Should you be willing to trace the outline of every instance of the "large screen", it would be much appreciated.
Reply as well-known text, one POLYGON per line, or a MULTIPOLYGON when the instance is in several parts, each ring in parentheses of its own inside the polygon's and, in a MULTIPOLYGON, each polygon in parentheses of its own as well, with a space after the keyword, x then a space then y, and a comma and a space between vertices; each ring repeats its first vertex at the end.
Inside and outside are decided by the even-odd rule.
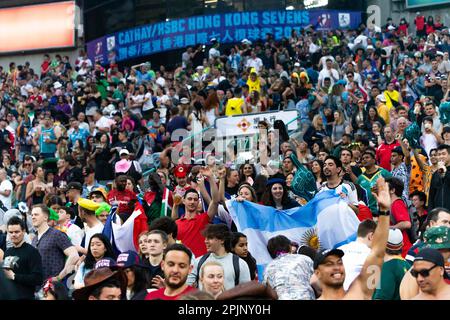
POLYGON ((16 52, 30 51, 43 49, 75 47, 75 1, 68 1, 63 2, 28 6, 0 9, 0 54, 16 52))
POLYGON ((409 8, 413 8, 417 7, 428 6, 444 4, 450 4, 450 0, 406 0, 406 6, 409 8))

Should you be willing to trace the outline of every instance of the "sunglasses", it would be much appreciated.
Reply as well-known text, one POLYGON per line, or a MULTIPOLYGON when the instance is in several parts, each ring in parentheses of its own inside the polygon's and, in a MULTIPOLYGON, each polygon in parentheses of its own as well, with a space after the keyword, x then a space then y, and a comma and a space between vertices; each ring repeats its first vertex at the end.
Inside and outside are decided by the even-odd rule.
POLYGON ((429 269, 424 269, 417 271, 413 269, 410 271, 412 276, 415 278, 417 278, 419 274, 424 278, 428 277, 430 274, 431 270, 437 267, 439 265, 435 265, 429 269))

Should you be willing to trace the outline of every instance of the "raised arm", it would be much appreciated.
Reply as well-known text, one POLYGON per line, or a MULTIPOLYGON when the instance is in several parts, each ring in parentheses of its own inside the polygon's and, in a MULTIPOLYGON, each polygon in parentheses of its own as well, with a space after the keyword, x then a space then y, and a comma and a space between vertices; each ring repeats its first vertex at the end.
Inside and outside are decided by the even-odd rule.
POLYGON ((218 188, 216 183, 212 172, 208 167, 200 168, 200 172, 204 177, 208 178, 209 184, 210 182, 211 194, 211 201, 209 205, 207 213, 209 217, 209 220, 212 221, 214 217, 217 213, 218 212, 219 194, 218 188))
MULTIPOLYGON (((387 215, 380 215, 378 219, 378 224, 374 234, 372 249, 364 264, 360 273, 350 287, 344 299, 357 300, 363 299, 367 300, 371 299, 373 293, 380 280, 381 271, 381 267, 384 261, 384 258, 389 232, 390 217, 388 213, 387 215)), ((372 193, 376 199, 380 208, 380 211, 388 212, 391 206, 391 199, 388 189, 388 185, 381 176, 377 181, 377 193, 372 193)))

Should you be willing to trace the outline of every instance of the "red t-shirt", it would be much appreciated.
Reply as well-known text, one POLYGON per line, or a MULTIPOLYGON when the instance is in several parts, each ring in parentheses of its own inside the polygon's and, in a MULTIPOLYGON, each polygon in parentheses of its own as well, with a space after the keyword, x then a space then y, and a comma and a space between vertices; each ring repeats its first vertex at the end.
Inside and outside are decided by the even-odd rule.
MULTIPOLYGON (((393 216, 396 224, 402 221, 407 221, 411 222, 407 207, 406 206, 402 199, 396 199, 392 204, 391 209, 391 213, 393 216)), ((406 255, 408 251, 412 246, 412 245, 408 236, 406 230, 402 230, 403 238, 403 242, 402 257, 404 258, 406 255)), ((392 226, 392 222, 391 220, 391 224, 392 226)))
POLYGON ((177 220, 176 223, 178 227, 178 232, 177 239, 179 240, 192 251, 195 256, 199 257, 207 253, 204 236, 201 233, 204 229, 210 222, 209 217, 207 213, 198 214, 198 215, 192 219, 187 219, 184 217, 177 220))
POLYGON ((196 288, 189 286, 187 286, 185 290, 181 293, 179 295, 173 296, 167 296, 164 294, 165 288, 162 288, 151 292, 146 295, 145 300, 178 300, 178 298, 193 291, 196 291, 196 288))
POLYGON ((136 194, 133 192, 129 190, 119 191, 116 189, 114 189, 109 192, 108 197, 108 202, 111 206, 112 205, 117 201, 119 204, 119 214, 130 214, 133 212, 133 208, 129 208, 129 202, 132 200, 137 200, 136 194))
POLYGON ((391 162, 390 164, 391 153, 394 148, 401 145, 396 141, 394 143, 390 144, 383 143, 377 148, 376 155, 376 159, 380 166, 381 167, 389 171, 391 171, 391 162))
POLYGON ((425 26, 425 17, 423 16, 417 16, 414 21, 416 26, 416 29, 419 31, 423 30, 425 26))

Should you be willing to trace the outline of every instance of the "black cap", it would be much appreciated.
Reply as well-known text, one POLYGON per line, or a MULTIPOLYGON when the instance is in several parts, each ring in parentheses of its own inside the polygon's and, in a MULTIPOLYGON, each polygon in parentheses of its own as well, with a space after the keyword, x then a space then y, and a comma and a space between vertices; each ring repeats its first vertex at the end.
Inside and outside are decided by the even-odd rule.
POLYGON ((344 252, 342 250, 338 249, 324 249, 318 252, 317 251, 314 261, 314 269, 317 269, 324 261, 328 256, 335 255, 341 258, 344 256, 344 252))
POLYGON ((71 182, 67 185, 67 189, 66 190, 68 191, 73 189, 81 191, 83 190, 83 187, 81 183, 77 182, 71 182))
POLYGON ((446 279, 450 279, 450 278, 446 271, 445 270, 445 263, 443 255, 436 249, 428 248, 426 248, 419 251, 414 260, 414 262, 419 261, 427 261, 435 264, 436 265, 444 268, 444 278, 446 279))

